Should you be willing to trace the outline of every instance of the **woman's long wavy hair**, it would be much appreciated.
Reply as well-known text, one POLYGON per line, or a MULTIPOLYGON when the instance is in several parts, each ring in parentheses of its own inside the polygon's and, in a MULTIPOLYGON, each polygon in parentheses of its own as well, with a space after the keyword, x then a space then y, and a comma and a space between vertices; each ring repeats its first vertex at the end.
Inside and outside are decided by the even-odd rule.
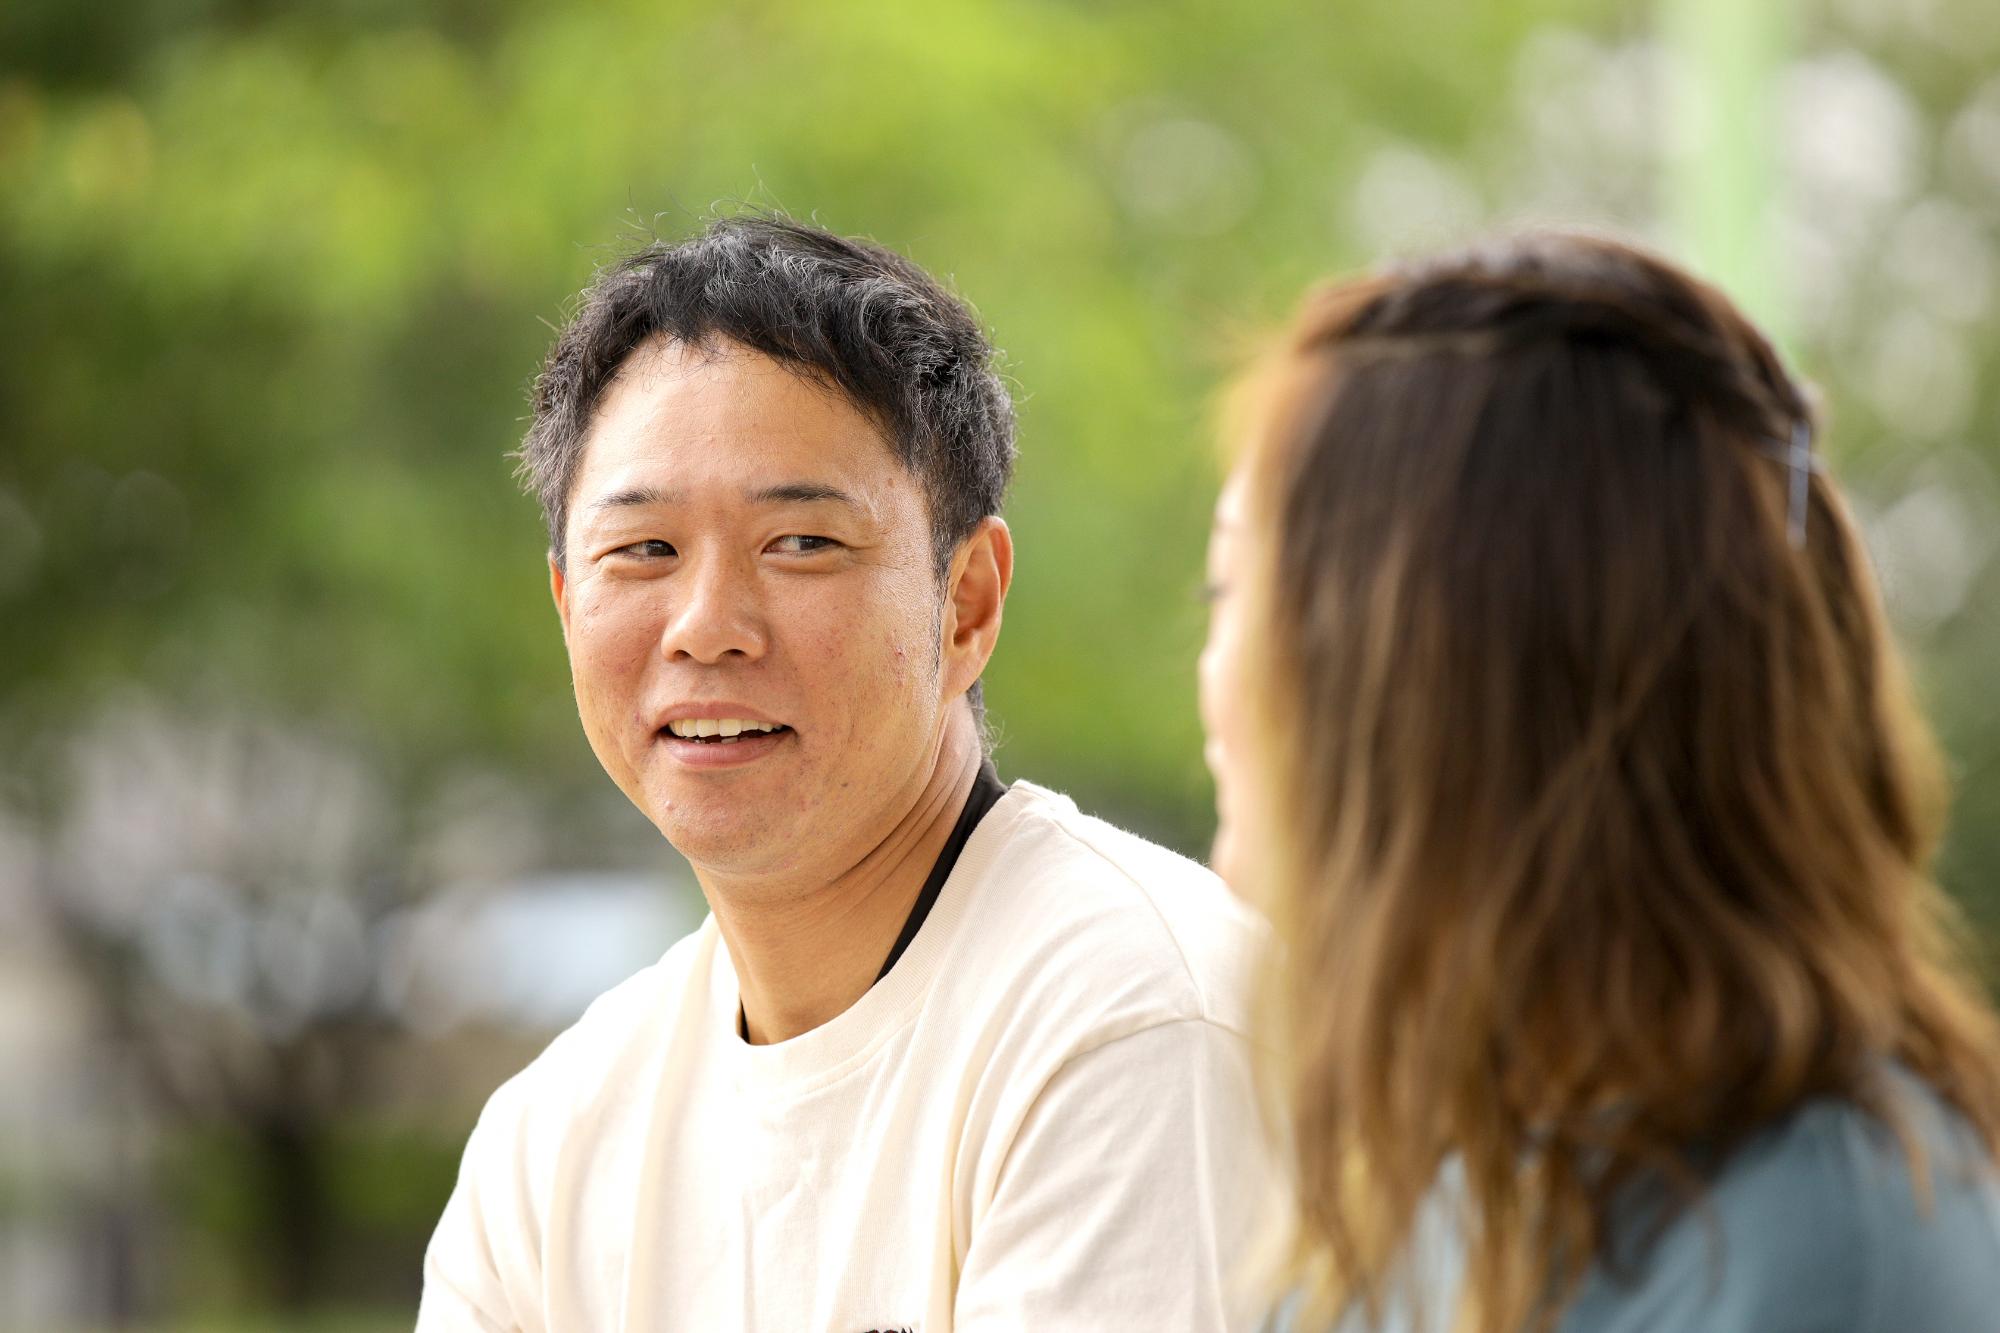
POLYGON ((1635 248, 1587 236, 1538 233, 1415 263, 1311 294, 1283 343, 1240 385, 1232 430, 1246 475, 1253 611, 1268 646, 1265 688, 1251 690, 1267 752, 1252 869, 1282 945, 1271 974, 1276 1102, 1297 1143, 1298 1273, 1332 1310, 1382 1307, 1424 1204, 1449 1164, 1467 1260, 1457 1327, 1496 1331, 1551 1326, 1593 1260, 1614 1254, 1613 1203, 1637 1186, 1665 1184, 1671 1218, 1746 1138, 1815 1096, 1847 1097, 1897 1123, 1884 1078, 1897 1062, 1933 1087, 2000 1150, 2000 1049, 1993 1017, 1959 958, 1948 904, 1927 873, 1943 791, 1928 734, 1909 702, 1855 527, 1825 475, 1814 475, 1798 515, 1784 449, 1812 409, 1767 342, 1720 293, 1635 248))

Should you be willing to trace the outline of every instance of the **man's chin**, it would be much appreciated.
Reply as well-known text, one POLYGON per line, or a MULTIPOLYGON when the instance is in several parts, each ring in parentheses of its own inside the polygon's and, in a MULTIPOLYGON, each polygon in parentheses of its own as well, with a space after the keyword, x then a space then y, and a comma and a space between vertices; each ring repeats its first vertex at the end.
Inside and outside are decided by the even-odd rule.
POLYGON ((674 808, 656 813, 652 822, 674 849, 696 869, 731 875, 762 875, 780 872, 798 859, 798 841, 766 811, 739 809, 693 812, 684 803, 676 802, 674 808))

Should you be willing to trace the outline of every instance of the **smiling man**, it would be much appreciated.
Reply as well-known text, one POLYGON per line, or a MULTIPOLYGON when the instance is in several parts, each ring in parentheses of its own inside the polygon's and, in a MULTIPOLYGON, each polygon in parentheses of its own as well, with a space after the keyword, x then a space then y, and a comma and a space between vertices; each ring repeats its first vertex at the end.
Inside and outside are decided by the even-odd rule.
POLYGON ((1259 940, 1253 920, 1204 869, 1079 813, 1067 799, 1022 781, 1003 787, 985 753, 979 679, 999 635, 1014 553, 999 507, 1013 464, 1013 410, 972 312, 902 257, 779 218, 720 220, 691 241, 650 247, 599 275, 540 377, 522 464, 549 521, 551 579, 585 732, 610 777, 693 866, 712 915, 659 962, 609 993, 487 1104, 427 1256, 420 1330, 548 1330, 1207 1330, 1253 1326, 1258 1295, 1241 1270, 1272 1181, 1248 1069, 1245 978, 1259 940))

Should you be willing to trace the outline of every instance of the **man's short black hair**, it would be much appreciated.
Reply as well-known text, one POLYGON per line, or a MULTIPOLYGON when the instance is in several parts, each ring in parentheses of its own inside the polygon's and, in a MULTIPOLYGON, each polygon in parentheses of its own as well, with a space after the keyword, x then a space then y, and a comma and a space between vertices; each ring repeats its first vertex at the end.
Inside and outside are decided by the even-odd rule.
POLYGON ((995 366, 996 354, 970 308, 908 259, 871 242, 847 238, 777 215, 758 213, 717 218, 695 237, 675 243, 654 242, 600 271, 559 335, 533 390, 533 421, 519 452, 520 474, 542 505, 554 559, 565 561, 568 501, 593 415, 622 363, 647 340, 661 335, 692 348, 732 342, 764 354, 838 391, 878 424, 899 460, 921 484, 928 500, 934 559, 941 578, 958 545, 1001 506, 1015 456, 1013 404, 995 366))

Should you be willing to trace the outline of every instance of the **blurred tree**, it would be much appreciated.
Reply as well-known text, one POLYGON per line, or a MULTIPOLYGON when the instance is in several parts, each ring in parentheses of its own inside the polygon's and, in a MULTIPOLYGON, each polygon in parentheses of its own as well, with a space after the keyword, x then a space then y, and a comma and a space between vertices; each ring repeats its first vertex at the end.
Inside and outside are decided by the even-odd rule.
MULTIPOLYGON (((129 698, 68 742, 61 797, 48 812, 32 887, 48 922, 89 986, 99 1012, 101 1039, 148 1105, 172 1127, 211 1127, 239 1142, 265 1297, 280 1309, 305 1310, 328 1296, 331 1186, 323 1165, 338 1128, 379 1096, 375 1075, 396 1012, 382 1002, 383 932, 411 897, 410 853, 422 840, 400 825, 411 811, 359 758, 300 730, 229 716, 175 720, 129 698)), ((119 1322, 138 1313, 146 1289, 114 1266, 100 1314, 119 1322)), ((123 1230, 142 1189, 128 1179, 98 1213, 101 1225, 123 1230)))

